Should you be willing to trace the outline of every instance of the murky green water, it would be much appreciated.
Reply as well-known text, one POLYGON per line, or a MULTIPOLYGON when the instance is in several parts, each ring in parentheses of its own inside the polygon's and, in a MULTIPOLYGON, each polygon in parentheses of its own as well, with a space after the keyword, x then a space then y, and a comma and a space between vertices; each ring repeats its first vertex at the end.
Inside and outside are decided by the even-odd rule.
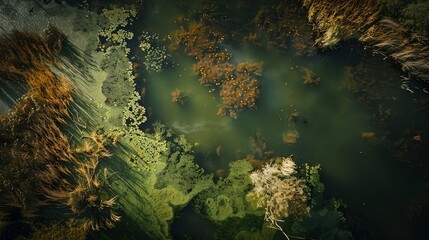
MULTIPOLYGON (((209 88, 201 86, 191 70, 194 60, 180 52, 172 53, 174 68, 158 73, 153 73, 147 76, 145 105, 153 110, 149 120, 159 120, 166 124, 177 132, 185 134, 189 141, 196 144, 199 164, 212 173, 220 169, 226 169, 229 162, 245 157, 252 152, 248 141, 258 133, 265 138, 269 149, 277 156, 285 156, 293 154, 298 163, 308 162, 321 165, 323 170, 323 179, 330 195, 343 199, 348 204, 348 208, 362 216, 376 232, 376 236, 398 238, 409 236, 411 224, 408 220, 408 208, 412 198, 422 193, 418 177, 403 164, 395 160, 390 152, 362 137, 363 132, 380 133, 387 130, 373 119, 375 112, 362 102, 358 100, 359 94, 354 94, 346 89, 346 67, 355 65, 373 56, 364 52, 361 47, 354 44, 332 52, 322 53, 309 57, 297 56, 294 49, 284 50, 237 44, 233 46, 227 46, 234 56, 233 61, 263 62, 263 76, 261 80, 261 95, 257 110, 240 112, 237 120, 215 115, 220 102, 217 92, 210 93, 209 88), (307 86, 303 84, 302 67, 310 69, 322 79, 319 86, 307 86), (181 90, 188 96, 188 102, 183 105, 171 102, 171 92, 177 88, 181 90), (281 136, 289 132, 299 132, 299 138, 295 144, 285 144, 281 136), (290 119, 291 114, 299 112, 299 117, 292 121, 290 119)), ((379 90, 391 99, 380 101, 383 105, 392 108, 393 114, 388 128, 394 136, 407 128, 415 128, 428 132, 423 120, 428 116, 427 109, 419 113, 415 113, 422 97, 400 89, 400 72, 392 65, 376 57, 374 68, 380 68, 380 73, 387 68, 394 86, 379 90)), ((151 1, 151 9, 143 21, 149 23, 146 28, 166 38, 175 28, 173 21, 179 15, 183 14, 179 8, 164 1, 151 1)))

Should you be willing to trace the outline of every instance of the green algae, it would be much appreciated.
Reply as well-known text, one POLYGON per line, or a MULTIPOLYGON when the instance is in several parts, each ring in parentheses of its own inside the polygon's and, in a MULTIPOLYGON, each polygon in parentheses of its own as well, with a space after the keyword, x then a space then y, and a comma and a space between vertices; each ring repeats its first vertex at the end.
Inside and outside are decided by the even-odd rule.
POLYGON ((246 195, 253 187, 250 177, 250 173, 253 169, 252 165, 245 160, 238 160, 230 163, 229 166, 229 173, 227 177, 219 180, 211 187, 197 196, 197 209, 211 220, 215 222, 223 221, 229 218, 237 217, 242 219, 247 214, 262 215, 263 211, 255 208, 246 195))

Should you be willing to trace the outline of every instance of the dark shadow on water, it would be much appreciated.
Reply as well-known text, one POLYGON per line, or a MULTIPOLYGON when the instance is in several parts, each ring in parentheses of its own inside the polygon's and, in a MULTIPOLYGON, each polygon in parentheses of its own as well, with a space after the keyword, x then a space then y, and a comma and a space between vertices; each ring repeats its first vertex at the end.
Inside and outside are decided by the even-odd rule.
POLYGON ((9 109, 13 107, 20 98, 27 92, 28 88, 25 83, 18 83, 10 81, 4 81, 0 78, 0 115, 6 114, 9 109))
POLYGON ((213 239, 216 230, 216 226, 211 222, 209 220, 205 219, 200 215, 194 211, 192 204, 190 204, 182 210, 180 215, 176 217, 171 226, 171 231, 173 239, 177 240, 200 239, 208 240, 213 239))
POLYGON ((64 40, 62 47, 61 56, 63 57, 62 62, 65 66, 63 70, 72 78, 78 77, 87 83, 95 82, 90 72, 91 69, 99 69, 97 64, 93 60, 91 57, 84 53, 84 51, 68 40, 64 40))
POLYGON ((2 229, 2 231, 0 231, 0 240, 7 240, 16 239, 19 237, 29 237, 31 231, 31 227, 29 224, 21 222, 16 222, 6 228, 2 229))

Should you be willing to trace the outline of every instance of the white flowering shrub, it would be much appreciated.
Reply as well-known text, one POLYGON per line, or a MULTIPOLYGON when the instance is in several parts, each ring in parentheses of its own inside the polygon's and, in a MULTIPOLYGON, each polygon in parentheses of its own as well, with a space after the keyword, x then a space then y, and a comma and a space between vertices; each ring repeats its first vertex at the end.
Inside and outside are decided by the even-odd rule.
POLYGON ((255 188, 248 194, 256 199, 258 207, 262 207, 265 208, 265 220, 272 224, 272 227, 282 231, 287 238, 288 238, 286 234, 282 229, 278 223, 291 215, 299 218, 309 214, 309 208, 307 204, 308 197, 305 191, 305 182, 296 177, 296 166, 291 157, 284 157, 265 165, 261 170, 254 171, 250 176, 255 188))

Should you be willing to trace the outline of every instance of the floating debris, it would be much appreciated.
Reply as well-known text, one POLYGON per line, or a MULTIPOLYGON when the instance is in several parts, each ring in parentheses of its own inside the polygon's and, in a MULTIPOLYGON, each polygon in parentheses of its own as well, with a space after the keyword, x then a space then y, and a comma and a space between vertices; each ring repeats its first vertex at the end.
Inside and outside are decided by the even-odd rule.
POLYGON ((375 137, 376 136, 375 132, 363 132, 362 134, 362 138, 366 139, 370 139, 375 137))
POLYGON ((216 149, 216 153, 219 157, 221 155, 222 145, 219 145, 216 149))
POLYGON ((171 92, 172 102, 175 103, 179 103, 183 105, 184 104, 187 102, 187 96, 182 92, 184 91, 182 91, 177 88, 171 92))
POLYGON ((289 115, 288 120, 289 124, 291 122, 296 122, 300 116, 300 113, 298 112, 293 112, 289 115))
POLYGON ((422 139, 421 135, 415 135, 414 137, 413 135, 413 140, 418 141, 422 141, 422 139))
POLYGON ((288 133, 283 133, 282 135, 282 139, 284 143, 289 144, 295 144, 298 140, 300 137, 298 131, 294 130, 290 131, 286 132, 288 133))
POLYGON ((320 84, 320 77, 317 77, 311 69, 306 68, 302 68, 302 72, 304 73, 304 84, 307 85, 316 85, 320 84))
POLYGON ((216 169, 215 175, 220 178, 225 178, 226 176, 227 175, 225 170, 223 169, 218 169, 217 171, 216 169))

